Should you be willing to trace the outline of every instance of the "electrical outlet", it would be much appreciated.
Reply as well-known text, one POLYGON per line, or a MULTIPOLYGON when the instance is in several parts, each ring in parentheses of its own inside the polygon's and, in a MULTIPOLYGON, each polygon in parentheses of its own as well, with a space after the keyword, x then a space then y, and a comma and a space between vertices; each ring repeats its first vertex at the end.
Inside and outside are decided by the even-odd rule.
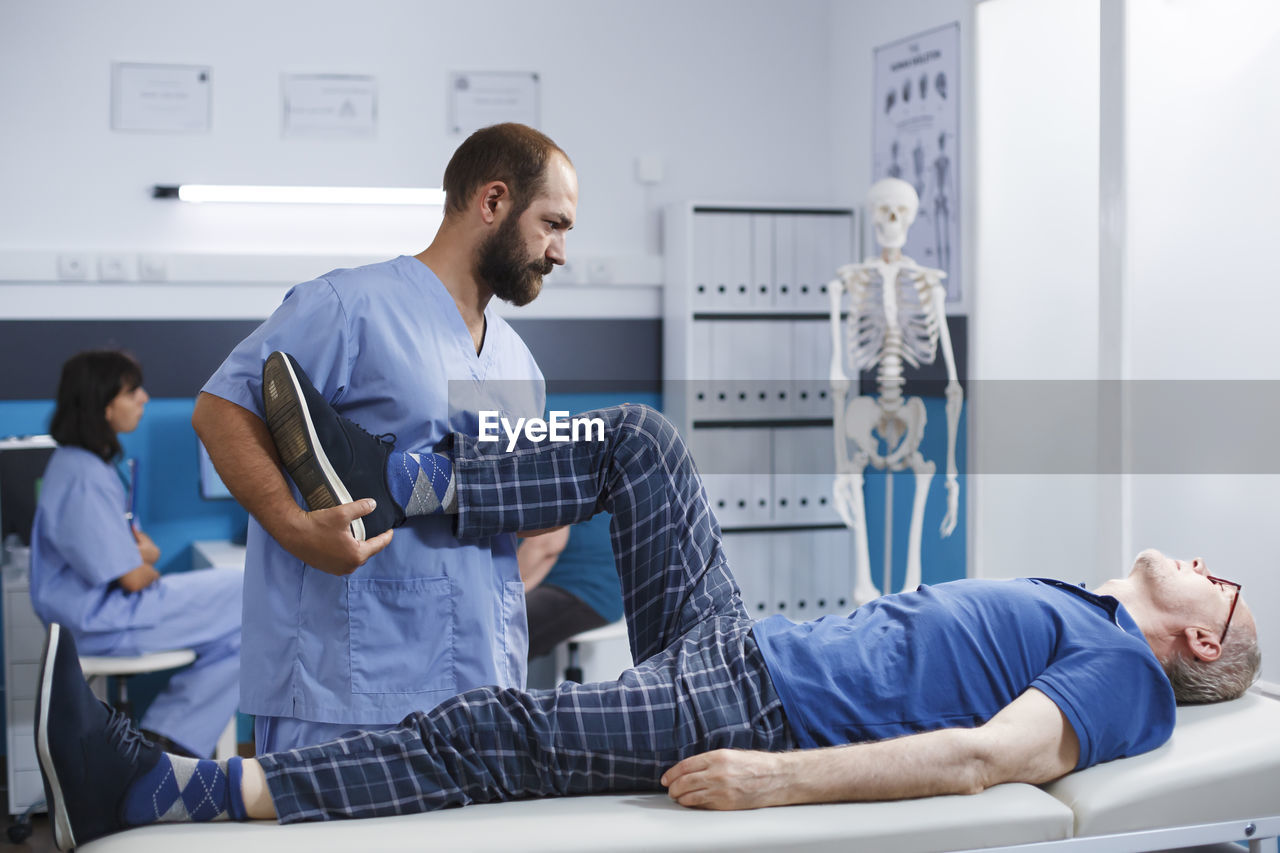
POLYGON ((144 254, 138 256, 138 277, 141 282, 162 282, 167 281, 167 261, 164 255, 150 255, 144 254))
POLYGON ((57 257, 57 269, 59 281, 83 281, 89 278, 90 257, 86 254, 78 253, 60 253, 57 257))
POLYGON ((124 282, 132 279, 131 260, 128 256, 113 254, 101 254, 98 259, 98 280, 105 282, 124 282))

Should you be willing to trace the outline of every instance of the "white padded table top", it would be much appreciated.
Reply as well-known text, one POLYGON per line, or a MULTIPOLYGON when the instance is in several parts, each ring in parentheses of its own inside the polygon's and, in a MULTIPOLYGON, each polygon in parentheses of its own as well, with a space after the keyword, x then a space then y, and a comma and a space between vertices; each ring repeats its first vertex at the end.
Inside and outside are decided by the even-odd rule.
POLYGON ((1041 788, 1019 784, 1001 785, 971 797, 942 797, 894 802, 801 806, 742 812, 706 812, 680 808, 661 794, 628 794, 525 801, 477 806, 403 817, 279 826, 269 822, 150 826, 101 839, 80 848, 86 853, 208 853, 270 851, 294 853, 334 850, 447 850, 567 853, 575 851, 761 851, 888 850, 909 853, 1005 846, 1280 816, 1280 702, 1252 694, 1228 704, 1179 708, 1177 727, 1169 743, 1150 753, 1097 766, 1041 788))
POLYGON ((1232 702, 1177 708, 1177 724, 1169 742, 1153 752, 1095 766, 1067 776, 1045 787, 1047 791, 1073 810, 1077 837, 1161 828, 1172 824, 1189 825, 1280 815, 1280 702, 1255 694, 1248 694, 1232 702))
POLYGON ((277 853, 313 853, 331 850, 444 850, 507 853, 514 851, 661 851, 665 853, 720 851, 808 851, 889 850, 912 853, 1059 840, 1070 836, 1072 817, 1070 809, 1032 785, 1001 785, 972 797, 942 797, 894 802, 799 806, 736 812, 695 811, 675 805, 663 794, 604 795, 480 805, 402 817, 279 826, 269 822, 156 825, 109 836, 78 848, 85 853, 212 853, 266 851, 277 853))

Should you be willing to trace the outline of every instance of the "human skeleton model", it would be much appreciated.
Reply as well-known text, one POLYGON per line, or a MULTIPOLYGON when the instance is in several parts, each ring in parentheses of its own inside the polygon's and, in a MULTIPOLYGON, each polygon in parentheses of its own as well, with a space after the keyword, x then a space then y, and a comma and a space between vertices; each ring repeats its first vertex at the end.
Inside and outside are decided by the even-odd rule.
MULTIPOLYGON (((854 532, 856 569, 853 597, 858 606, 880 595, 871 577, 863 485, 867 466, 888 473, 913 470, 915 481, 904 590, 920 585, 923 511, 936 464, 924 459, 919 449, 926 421, 924 402, 918 397, 902 397, 904 363, 914 367, 934 362, 940 343, 947 370, 946 409, 948 432, 946 483, 947 510, 939 532, 946 538, 956 527, 959 492, 954 450, 963 398, 945 315, 944 271, 923 267, 900 252, 918 209, 918 196, 910 183, 889 177, 872 186, 868 199, 881 255, 839 268, 839 277, 828 284, 832 341, 831 381, 833 390, 837 474, 834 486, 835 505, 845 523, 854 532), (859 396, 858 372, 876 366, 878 398, 859 396), (845 292, 849 295, 847 325, 840 322, 845 292), (879 441, 883 441, 887 452, 879 454, 879 441), (853 380, 844 372, 848 363, 853 380)), ((893 525, 892 476, 885 476, 885 593, 889 592, 893 525)))

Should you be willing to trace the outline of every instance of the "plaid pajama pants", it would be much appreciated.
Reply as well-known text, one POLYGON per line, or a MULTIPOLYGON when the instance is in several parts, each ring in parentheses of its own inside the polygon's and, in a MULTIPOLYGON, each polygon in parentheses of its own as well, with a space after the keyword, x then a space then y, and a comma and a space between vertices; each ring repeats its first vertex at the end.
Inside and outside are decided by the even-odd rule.
POLYGON ((659 789, 660 774, 682 758, 715 748, 787 750, 795 745, 720 545, 720 533, 685 443, 664 416, 646 407, 629 405, 586 414, 605 420, 604 441, 521 443, 514 451, 487 450, 472 438, 454 434, 440 450, 453 454, 458 492, 457 536, 464 539, 585 521, 601 509, 613 513, 611 532, 635 665, 615 682, 565 685, 546 691, 482 688, 467 691, 426 712, 415 712, 390 731, 359 733, 322 745, 259 757, 281 823, 413 813, 466 804, 532 797, 659 789))

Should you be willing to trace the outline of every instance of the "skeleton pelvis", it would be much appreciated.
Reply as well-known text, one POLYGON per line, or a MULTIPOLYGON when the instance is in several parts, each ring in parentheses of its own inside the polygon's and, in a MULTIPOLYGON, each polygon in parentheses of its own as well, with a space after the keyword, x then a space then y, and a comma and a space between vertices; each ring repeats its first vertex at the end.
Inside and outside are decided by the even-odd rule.
POLYGON ((902 406, 894 412, 887 412, 881 409, 876 398, 856 397, 848 403, 845 414, 845 435, 856 447, 867 455, 872 466, 884 470, 900 470, 905 468, 907 458, 918 450, 926 422, 924 402, 918 397, 907 398, 902 406), (886 451, 883 455, 877 452, 881 441, 885 443, 886 451))

